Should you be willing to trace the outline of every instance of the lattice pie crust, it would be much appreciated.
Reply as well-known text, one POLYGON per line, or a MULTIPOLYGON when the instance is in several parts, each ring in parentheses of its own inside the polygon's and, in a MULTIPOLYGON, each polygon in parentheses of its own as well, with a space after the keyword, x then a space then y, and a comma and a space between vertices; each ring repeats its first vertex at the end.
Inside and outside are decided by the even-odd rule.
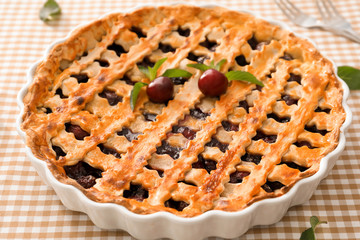
POLYGON ((183 217, 192 217, 213 209, 229 211, 238 211, 259 200, 283 195, 300 179, 313 175, 319 168, 320 160, 337 146, 340 128, 346 116, 341 103, 343 91, 330 62, 326 59, 307 41, 251 15, 218 8, 209 9, 180 5, 156 8, 145 7, 128 14, 113 14, 78 29, 65 42, 55 46, 45 60, 38 65, 33 82, 24 99, 25 109, 22 126, 27 135, 27 143, 36 157, 47 162, 51 171, 60 182, 73 185, 83 191, 90 199, 100 202, 113 202, 122 205, 136 213, 147 214, 159 211, 167 211, 183 217), (175 92, 173 99, 164 105, 151 102, 146 95, 145 88, 141 90, 134 112, 130 108, 130 93, 136 81, 148 81, 136 65, 150 66, 163 57, 169 58, 159 69, 159 74, 170 68, 180 68, 194 73, 190 79, 174 78, 175 92), (220 71, 241 70, 250 72, 266 85, 261 88, 253 84, 237 81, 231 82, 226 93, 219 98, 205 97, 196 87, 201 71, 186 66, 190 63, 217 61, 228 60, 220 71))

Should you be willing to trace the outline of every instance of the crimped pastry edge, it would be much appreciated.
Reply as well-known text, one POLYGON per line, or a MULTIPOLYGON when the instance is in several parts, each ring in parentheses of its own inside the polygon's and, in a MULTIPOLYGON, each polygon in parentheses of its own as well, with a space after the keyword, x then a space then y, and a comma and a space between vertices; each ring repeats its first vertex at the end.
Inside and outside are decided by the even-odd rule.
MULTIPOLYGON (((35 157, 30 148, 26 146, 26 152, 41 178, 54 189, 62 202, 69 209, 86 213, 98 227, 106 229, 121 229, 127 231, 136 238, 147 239, 152 239, 164 237, 175 239, 199 239, 210 236, 217 236, 227 238, 232 238, 242 235, 251 227, 257 225, 268 225, 279 221, 286 213, 289 207, 301 204, 309 200, 321 180, 327 176, 344 148, 346 141, 344 133, 351 122, 352 114, 346 100, 349 95, 349 87, 337 75, 337 71, 335 63, 322 54, 327 59, 332 63, 338 80, 342 83, 343 93, 342 104, 346 114, 346 119, 340 129, 339 141, 337 147, 321 160, 318 172, 311 176, 299 181, 286 193, 281 196, 258 201, 238 212, 229 212, 212 210, 191 218, 183 218, 167 212, 161 212, 145 215, 136 214, 120 205, 109 203, 101 203, 95 202, 86 197, 78 188, 59 182, 51 172, 45 162, 35 157)), ((41 61, 37 61, 29 70, 27 74, 27 83, 20 91, 17 97, 17 102, 20 109, 20 113, 17 119, 17 130, 25 143, 26 134, 21 129, 22 118, 24 111, 23 99, 32 81, 37 67, 41 61)), ((293 32, 286 24, 262 17, 250 11, 245 11, 234 9, 236 11, 248 13, 256 17, 267 21, 289 31, 293 32)), ((47 49, 42 60, 46 58, 52 48, 56 45, 63 42, 76 31, 90 23, 86 23, 76 27, 66 38, 56 41, 47 49)), ((127 13, 150 5, 140 5, 135 8, 129 9, 120 13, 127 13)), ((305 36, 295 33, 296 36, 307 40, 317 48, 315 43, 305 36)), ((200 7, 210 8, 217 7, 227 7, 219 5, 196 5, 200 7)), ((181 2, 167 5, 189 4, 181 2)), ((100 17, 103 18, 114 13, 112 12, 100 17)), ((154 7, 161 6, 167 4, 158 4, 154 7)))

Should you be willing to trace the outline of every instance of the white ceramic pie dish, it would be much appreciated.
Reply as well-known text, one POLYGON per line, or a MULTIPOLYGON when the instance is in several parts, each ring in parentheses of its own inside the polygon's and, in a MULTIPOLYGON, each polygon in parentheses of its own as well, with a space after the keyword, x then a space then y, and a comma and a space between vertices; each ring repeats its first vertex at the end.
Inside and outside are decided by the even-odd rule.
MULTIPOLYGON (((261 200, 242 210, 237 212, 228 212, 213 210, 206 212, 199 216, 191 218, 183 218, 167 212, 159 212, 147 215, 142 215, 136 214, 128 210, 123 206, 111 203, 101 203, 95 202, 86 197, 81 191, 73 186, 64 184, 58 181, 49 170, 45 162, 35 157, 30 148, 26 146, 26 153, 40 176, 47 184, 53 188, 64 205, 69 209, 86 213, 98 227, 106 229, 121 229, 127 231, 133 236, 140 239, 172 238, 173 239, 200 239, 211 236, 216 236, 226 238, 233 238, 242 235, 251 227, 257 225, 268 225, 278 222, 285 214, 289 207, 301 204, 309 200, 321 180, 325 178, 329 173, 345 146, 346 141, 344 133, 350 124, 352 116, 350 109, 346 102, 349 95, 349 87, 340 79, 343 89, 343 99, 342 103, 346 113, 346 119, 341 128, 338 147, 321 160, 319 171, 312 176, 301 180, 294 185, 287 193, 279 197, 261 200)), ((17 130, 25 143, 25 134, 20 128, 24 108, 23 100, 28 88, 32 82, 35 72, 40 60, 29 68, 27 76, 27 83, 20 91, 17 98, 17 102, 20 109, 20 114, 17 120, 17 130)), ((283 23, 276 21, 265 19, 271 23, 279 26, 284 29, 291 31, 291 29, 283 23)), ((64 42, 66 38, 55 42, 46 50, 44 58, 56 44, 64 42)), ((298 36, 306 39, 316 46, 314 42, 302 35, 296 34, 298 36)), ((206 7, 211 8, 219 5, 201 5, 201 7, 206 7)), ((136 7, 125 12, 131 12, 140 7, 145 7, 143 5, 136 7)), ((251 12, 245 11, 241 11, 249 13, 261 19, 261 17, 251 12)), ((332 63, 336 72, 336 67, 333 61, 332 63)))

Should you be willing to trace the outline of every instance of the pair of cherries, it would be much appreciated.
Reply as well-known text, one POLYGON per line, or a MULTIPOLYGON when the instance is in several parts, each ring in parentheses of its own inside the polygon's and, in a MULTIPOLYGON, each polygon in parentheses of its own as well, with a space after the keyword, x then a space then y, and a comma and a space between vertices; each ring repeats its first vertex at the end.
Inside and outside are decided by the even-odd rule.
MULTIPOLYGON (((214 69, 207 69, 201 76, 198 82, 198 86, 201 92, 206 96, 213 97, 218 96, 226 92, 228 85, 228 80, 224 74, 214 69)), ((162 103, 166 102, 172 98, 174 90, 174 84, 172 80, 168 77, 160 76, 153 80, 147 87, 146 92, 150 100, 157 103, 162 103)))
MULTIPOLYGON (((142 86, 147 86, 146 92, 150 100, 157 103, 164 103, 172 98, 174 90, 174 84, 171 78, 190 78, 193 74, 181 69, 168 69, 161 75, 163 76, 156 77, 157 71, 160 67, 168 58, 163 58, 155 63, 154 67, 150 67, 138 66, 140 71, 144 73, 149 78, 150 82, 149 84, 141 82, 135 84, 131 94, 131 108, 134 109, 137 97, 142 86)), ((215 97, 225 93, 228 87, 228 82, 233 80, 250 82, 262 86, 264 86, 262 82, 258 80, 255 76, 248 72, 242 71, 231 71, 224 73, 220 72, 221 66, 227 61, 224 59, 215 64, 213 60, 209 66, 201 63, 193 64, 188 64, 188 66, 203 71, 203 73, 198 82, 198 87, 205 96, 211 97, 215 97)))

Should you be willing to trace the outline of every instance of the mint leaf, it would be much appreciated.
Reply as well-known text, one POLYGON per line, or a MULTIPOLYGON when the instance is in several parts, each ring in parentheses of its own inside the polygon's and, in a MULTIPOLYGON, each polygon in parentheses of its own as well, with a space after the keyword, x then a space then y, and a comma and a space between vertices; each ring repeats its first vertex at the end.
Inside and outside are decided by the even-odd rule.
POLYGON ((155 63, 154 67, 152 67, 148 66, 147 68, 141 65, 138 65, 139 70, 144 74, 145 74, 147 78, 151 81, 152 81, 156 78, 157 74, 157 71, 160 67, 167 59, 168 58, 162 58, 155 63))
POLYGON ((215 69, 214 60, 212 60, 209 66, 210 68, 215 69))
POLYGON ((319 221, 318 217, 314 216, 313 215, 310 219, 311 228, 306 229, 301 235, 300 240, 316 240, 315 235, 315 230, 318 225, 323 223, 327 224, 327 222, 325 221, 319 221))
POLYGON ((160 67, 167 59, 168 58, 163 58, 159 60, 155 63, 155 64, 153 68, 150 68, 149 66, 150 81, 152 81, 156 78, 157 72, 157 71, 160 67))
POLYGON ((240 81, 245 81, 256 84, 262 86, 264 86, 264 84, 260 81, 252 74, 248 72, 242 71, 229 71, 231 72, 227 72, 225 75, 229 81, 238 80, 236 81, 242 80, 240 81))
POLYGON ((167 69, 163 74, 162 76, 169 77, 169 78, 178 77, 189 78, 193 75, 191 73, 185 70, 179 69, 167 69))
POLYGON ((190 67, 195 68, 202 71, 207 71, 205 70, 211 69, 211 67, 204 64, 203 64, 197 63, 199 64, 189 64, 186 66, 190 67))
POLYGON ((344 80, 347 84, 349 86, 350 90, 360 90, 360 70, 349 66, 342 66, 338 67, 338 76, 344 80))
POLYGON ((315 232, 315 229, 318 225, 323 223, 327 224, 327 222, 325 221, 319 221, 319 220, 316 216, 312 216, 310 219, 310 223, 312 227, 312 228, 315 232))
POLYGON ((46 22, 57 19, 60 15, 61 13, 61 9, 57 2, 54 0, 47 0, 43 6, 40 10, 39 16, 42 21, 46 22))
POLYGON ((223 59, 217 63, 215 67, 216 70, 219 71, 220 71, 221 68, 224 63, 226 63, 227 60, 225 59, 223 59))
POLYGON ((201 63, 193 64, 189 64, 186 66, 190 67, 195 68, 202 71, 205 71, 209 69, 214 69, 218 71, 220 71, 221 66, 226 62, 226 59, 223 59, 217 63, 215 66, 214 61, 213 59, 210 63, 210 65, 200 64, 201 63))
POLYGON ((314 228, 314 231, 316 227, 319 223, 319 219, 315 216, 311 216, 313 217, 310 217, 310 223, 313 230, 314 228))
POLYGON ((150 67, 147 68, 143 66, 139 65, 138 64, 138 69, 148 78, 150 79, 150 69, 149 71, 150 67))
POLYGON ((142 87, 148 85, 147 83, 139 82, 137 82, 134 86, 131 92, 130 97, 130 106, 132 110, 134 110, 139 93, 142 87))
POLYGON ((300 239, 301 240, 316 240, 314 230, 311 228, 309 228, 303 232, 302 233, 300 239))

